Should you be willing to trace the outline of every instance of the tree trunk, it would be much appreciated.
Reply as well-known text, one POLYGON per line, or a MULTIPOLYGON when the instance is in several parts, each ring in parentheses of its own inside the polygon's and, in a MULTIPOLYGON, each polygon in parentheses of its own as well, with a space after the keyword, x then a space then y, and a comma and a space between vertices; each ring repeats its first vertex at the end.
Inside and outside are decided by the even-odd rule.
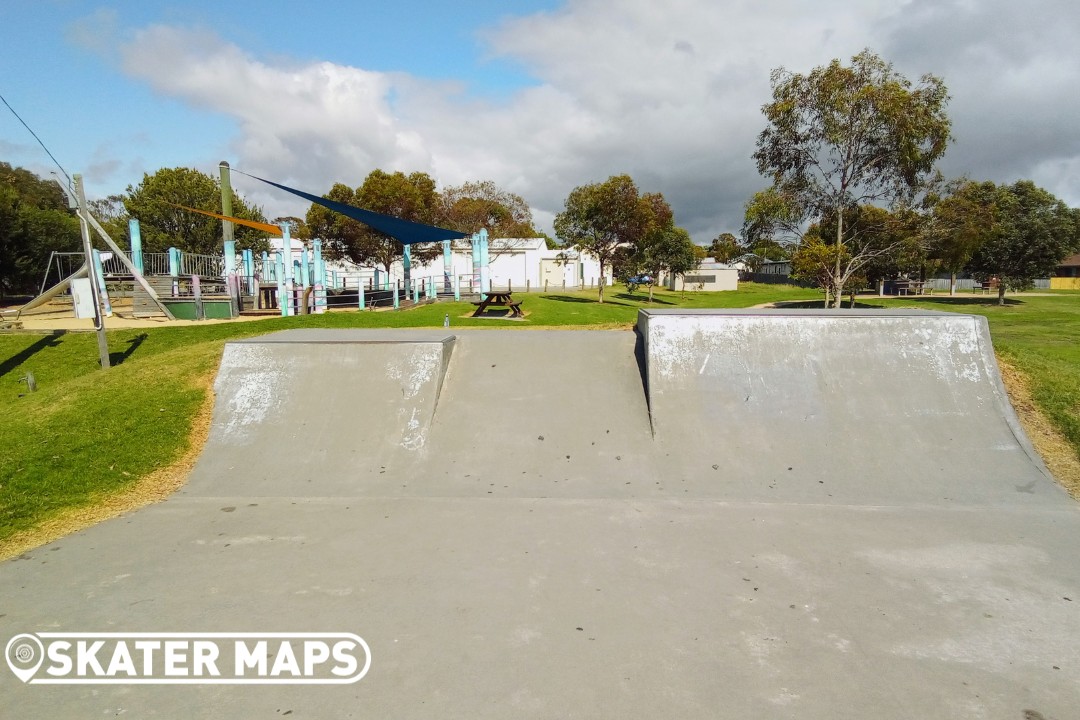
POLYGON ((651 304, 653 301, 653 284, 650 283, 648 287, 649 287, 649 291, 648 302, 651 304))
POLYGON ((837 226, 836 249, 836 257, 834 277, 835 288, 834 295, 834 308, 839 309, 842 305, 842 295, 843 289, 841 271, 841 266, 843 227, 843 206, 837 207, 837 226))
POLYGON ((999 281, 998 288, 998 303, 1001 307, 1005 305, 1005 286, 1004 282, 999 281))
POLYGON ((956 284, 957 286, 956 277, 956 272, 951 272, 950 277, 950 296, 954 296, 956 293, 956 284))
POLYGON ((603 304, 604 300, 604 274, 605 266, 603 262, 600 262, 599 267, 600 279, 598 284, 599 294, 599 303, 603 304))

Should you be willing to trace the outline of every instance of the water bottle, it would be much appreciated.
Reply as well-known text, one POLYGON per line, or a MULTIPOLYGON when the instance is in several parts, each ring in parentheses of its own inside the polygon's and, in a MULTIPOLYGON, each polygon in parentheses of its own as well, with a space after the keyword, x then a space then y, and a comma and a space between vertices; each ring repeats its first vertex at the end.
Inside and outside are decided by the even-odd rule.
POLYGON ((450 319, 448 314, 445 314, 444 319, 444 323, 443 327, 449 327, 450 325, 450 319))

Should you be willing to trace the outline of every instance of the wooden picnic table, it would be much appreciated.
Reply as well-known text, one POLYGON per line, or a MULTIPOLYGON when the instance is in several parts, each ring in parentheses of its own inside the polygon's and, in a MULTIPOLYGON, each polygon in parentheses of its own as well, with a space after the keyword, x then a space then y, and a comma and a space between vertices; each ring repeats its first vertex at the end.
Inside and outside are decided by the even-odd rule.
POLYGON ((907 295, 909 294, 922 295, 928 292, 932 293, 932 285, 926 281, 912 280, 896 280, 894 283, 895 293, 898 295, 907 295))
POLYGON ((514 302, 511 291, 497 291, 494 290, 482 293, 482 300, 472 303, 478 307, 472 316, 477 317, 484 313, 487 308, 491 306, 502 307, 508 307, 511 312, 510 316, 516 318, 523 317, 520 307, 521 301, 514 302))

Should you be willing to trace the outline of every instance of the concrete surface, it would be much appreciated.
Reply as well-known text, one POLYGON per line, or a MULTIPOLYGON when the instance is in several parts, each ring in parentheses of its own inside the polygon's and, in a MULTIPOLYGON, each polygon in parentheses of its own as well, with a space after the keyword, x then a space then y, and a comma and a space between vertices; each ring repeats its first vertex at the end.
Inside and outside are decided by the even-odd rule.
POLYGON ((0 667, 0 704, 6 717, 131 717, 584 718, 1072 718, 1080 704, 1080 513, 1034 458, 1004 398, 982 319, 941 313, 642 313, 638 331, 292 331, 229 345, 220 371, 212 436, 186 488, 171 500, 88 530, 0 565, 0 642, 22 631, 347 631, 361 635, 372 648, 371 672, 348 686, 26 686, 0 667))

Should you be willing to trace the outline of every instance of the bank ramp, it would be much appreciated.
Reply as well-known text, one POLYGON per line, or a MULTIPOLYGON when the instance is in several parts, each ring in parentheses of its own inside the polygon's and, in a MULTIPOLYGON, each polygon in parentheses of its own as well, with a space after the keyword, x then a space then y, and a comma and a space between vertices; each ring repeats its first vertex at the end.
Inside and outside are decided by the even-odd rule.
POLYGON ((674 448, 684 473, 705 473, 716 464, 735 494, 828 502, 1036 502, 1061 495, 1022 430, 1003 388, 985 317, 905 310, 756 310, 641 311, 637 327, 646 345, 648 399, 655 436, 661 446, 674 448))

